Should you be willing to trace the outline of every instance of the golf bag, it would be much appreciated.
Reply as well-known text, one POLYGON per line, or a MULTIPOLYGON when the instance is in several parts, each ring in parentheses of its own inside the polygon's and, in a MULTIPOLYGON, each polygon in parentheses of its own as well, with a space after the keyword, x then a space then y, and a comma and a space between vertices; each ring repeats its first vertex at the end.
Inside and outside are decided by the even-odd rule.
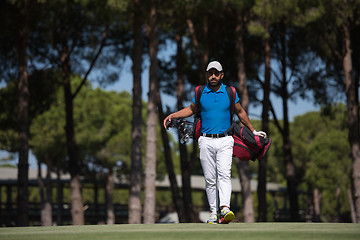
POLYGON ((247 161, 251 160, 254 161, 257 159, 261 160, 265 157, 270 147, 271 143, 271 138, 265 138, 258 136, 254 135, 247 127, 242 127, 237 124, 232 124, 231 129, 232 127, 234 141, 233 152, 233 156, 238 158, 243 161, 247 161))

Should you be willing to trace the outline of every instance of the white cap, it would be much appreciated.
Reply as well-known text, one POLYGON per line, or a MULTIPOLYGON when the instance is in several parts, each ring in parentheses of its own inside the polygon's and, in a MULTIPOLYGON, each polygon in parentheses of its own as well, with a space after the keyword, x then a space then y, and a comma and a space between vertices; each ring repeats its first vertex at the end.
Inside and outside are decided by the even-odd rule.
POLYGON ((217 61, 213 61, 209 63, 207 67, 206 71, 208 71, 212 68, 214 68, 220 72, 223 70, 221 64, 217 61))

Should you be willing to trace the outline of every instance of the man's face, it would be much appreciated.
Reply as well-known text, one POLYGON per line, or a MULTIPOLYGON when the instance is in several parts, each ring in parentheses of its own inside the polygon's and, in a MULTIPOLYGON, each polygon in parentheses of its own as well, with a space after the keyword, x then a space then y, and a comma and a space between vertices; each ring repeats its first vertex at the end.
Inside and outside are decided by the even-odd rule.
POLYGON ((210 69, 207 73, 208 81, 209 81, 209 85, 215 87, 220 85, 224 74, 221 72, 220 72, 214 68, 210 69))

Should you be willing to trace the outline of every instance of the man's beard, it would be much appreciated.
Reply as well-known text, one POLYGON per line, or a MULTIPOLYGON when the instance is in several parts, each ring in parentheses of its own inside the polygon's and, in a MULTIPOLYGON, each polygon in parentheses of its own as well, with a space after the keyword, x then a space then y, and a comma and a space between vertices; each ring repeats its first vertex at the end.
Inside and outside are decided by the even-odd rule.
POLYGON ((221 81, 220 80, 215 82, 215 83, 211 81, 213 80, 209 80, 209 84, 214 87, 217 87, 221 85, 221 81))

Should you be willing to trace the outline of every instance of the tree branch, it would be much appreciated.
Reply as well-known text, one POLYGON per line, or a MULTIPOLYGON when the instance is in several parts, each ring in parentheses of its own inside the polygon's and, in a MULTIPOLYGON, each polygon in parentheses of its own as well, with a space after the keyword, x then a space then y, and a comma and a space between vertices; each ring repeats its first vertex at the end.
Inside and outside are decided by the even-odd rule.
POLYGON ((109 26, 106 26, 106 28, 103 33, 101 42, 100 47, 96 55, 93 59, 89 68, 82 80, 80 84, 77 88, 75 92, 72 96, 73 100, 74 99, 81 89, 83 85, 84 85, 86 81, 88 76, 93 68, 98 58, 101 53, 104 46, 105 46, 105 42, 107 37, 107 32, 109 28, 109 26))
POLYGON ((273 115, 274 119, 274 123, 281 133, 283 132, 283 130, 278 120, 277 121, 277 117, 272 104, 271 100, 269 101, 270 105, 270 109, 273 115))
POLYGON ((271 67, 270 69, 272 74, 274 75, 278 82, 281 82, 281 80, 276 71, 273 71, 271 67))

